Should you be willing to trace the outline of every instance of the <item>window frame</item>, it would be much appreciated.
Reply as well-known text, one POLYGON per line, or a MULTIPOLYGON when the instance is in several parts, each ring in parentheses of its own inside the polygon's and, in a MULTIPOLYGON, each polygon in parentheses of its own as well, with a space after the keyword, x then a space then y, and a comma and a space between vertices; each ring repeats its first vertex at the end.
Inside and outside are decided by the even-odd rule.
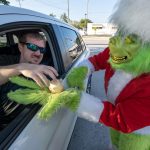
MULTIPOLYGON (((70 59, 67 55, 68 51, 67 53, 67 48, 65 43, 65 39, 64 41, 65 37, 63 31, 61 28, 64 28, 72 31, 75 32, 75 33, 79 39, 80 40, 80 44, 83 42, 85 47, 84 50, 82 47, 82 51, 79 56, 78 54, 78 57, 77 57, 70 62, 68 64, 70 65, 66 65, 65 68, 66 74, 77 61, 82 55, 84 52, 86 48, 85 44, 82 38, 79 34, 75 29, 66 27, 67 26, 61 26, 60 24, 59 28, 63 41, 64 47, 66 54, 67 59, 68 57, 68 61, 70 59)), ((82 46, 82 45, 79 46, 83 47, 82 46)))

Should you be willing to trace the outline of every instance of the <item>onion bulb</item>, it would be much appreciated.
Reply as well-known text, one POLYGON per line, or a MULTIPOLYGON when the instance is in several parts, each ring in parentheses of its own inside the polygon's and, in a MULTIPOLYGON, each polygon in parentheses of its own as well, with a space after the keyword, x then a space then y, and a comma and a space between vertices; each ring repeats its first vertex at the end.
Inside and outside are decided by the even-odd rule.
POLYGON ((49 88, 50 92, 56 94, 54 93, 59 93, 63 91, 64 89, 64 88, 61 82, 59 81, 61 80, 54 80, 50 81, 50 83, 49 88))

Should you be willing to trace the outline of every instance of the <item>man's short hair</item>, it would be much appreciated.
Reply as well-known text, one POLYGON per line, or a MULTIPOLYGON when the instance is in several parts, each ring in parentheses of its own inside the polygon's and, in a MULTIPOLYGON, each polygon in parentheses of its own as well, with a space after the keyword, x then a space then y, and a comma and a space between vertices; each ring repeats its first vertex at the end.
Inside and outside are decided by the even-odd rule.
POLYGON ((19 43, 26 43, 27 37, 29 37, 39 40, 44 40, 42 41, 46 42, 45 36, 42 34, 38 32, 28 32, 30 33, 25 33, 20 36, 19 39, 19 43))

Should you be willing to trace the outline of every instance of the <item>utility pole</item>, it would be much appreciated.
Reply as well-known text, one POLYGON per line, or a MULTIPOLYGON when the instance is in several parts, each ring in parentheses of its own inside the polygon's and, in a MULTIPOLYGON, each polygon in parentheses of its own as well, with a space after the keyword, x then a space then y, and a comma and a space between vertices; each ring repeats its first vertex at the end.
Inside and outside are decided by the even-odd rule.
POLYGON ((21 8, 21 4, 20 0, 16 0, 19 2, 20 9, 21 8))
POLYGON ((85 13, 85 27, 84 30, 86 36, 87 33, 87 13, 85 13))
POLYGON ((68 6, 68 18, 70 21, 69 14, 69 0, 67 0, 68 6))

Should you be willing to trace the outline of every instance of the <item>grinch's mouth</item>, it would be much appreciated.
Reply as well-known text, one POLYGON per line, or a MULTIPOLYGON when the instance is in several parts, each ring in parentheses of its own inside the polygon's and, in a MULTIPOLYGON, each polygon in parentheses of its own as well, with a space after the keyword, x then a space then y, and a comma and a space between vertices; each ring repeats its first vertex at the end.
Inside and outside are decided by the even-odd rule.
POLYGON ((118 63, 125 62, 123 61, 127 60, 127 56, 120 57, 116 56, 112 56, 111 54, 111 57, 113 61, 113 62, 118 63))

